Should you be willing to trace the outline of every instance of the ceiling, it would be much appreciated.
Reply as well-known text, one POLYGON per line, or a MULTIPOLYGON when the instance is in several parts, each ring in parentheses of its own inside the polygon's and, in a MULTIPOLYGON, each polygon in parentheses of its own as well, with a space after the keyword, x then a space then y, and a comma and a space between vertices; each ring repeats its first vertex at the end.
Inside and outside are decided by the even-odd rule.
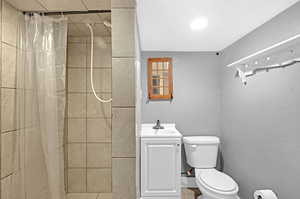
POLYGON ((110 9, 111 7, 111 1, 109 0, 7 0, 7 1, 20 10, 25 11, 72 11, 101 10, 110 9))
POLYGON ((138 22, 141 41, 141 48, 145 51, 219 51, 225 48, 272 18, 298 1, 298 0, 218 0, 139 0, 137 4, 138 22), (208 20, 208 26, 202 30, 191 30, 190 24, 194 19, 205 16, 208 20))
MULTIPOLYGON (((55 11, 76 11, 99 10, 104 10, 111 9, 111 0, 6 0, 10 3, 16 8, 23 11, 44 11, 48 12, 55 11)), ((67 15, 68 19, 68 36, 90 36, 90 32, 85 23, 91 23, 95 25, 93 25, 94 35, 104 37, 110 40, 111 33, 110 29, 103 25, 103 21, 111 21, 111 13, 98 13, 96 14, 81 14, 67 15)))

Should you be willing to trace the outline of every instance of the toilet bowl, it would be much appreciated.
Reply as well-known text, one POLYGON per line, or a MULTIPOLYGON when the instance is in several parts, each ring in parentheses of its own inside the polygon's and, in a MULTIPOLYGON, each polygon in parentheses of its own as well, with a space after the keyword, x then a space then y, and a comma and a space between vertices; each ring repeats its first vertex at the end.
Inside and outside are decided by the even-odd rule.
POLYGON ((229 176, 215 169, 197 169, 195 170, 196 176, 196 183, 202 193, 202 195, 201 199, 237 199, 238 186, 236 182, 229 176))
POLYGON ((194 136, 190 137, 184 137, 183 140, 187 157, 187 161, 189 165, 195 168, 196 182, 197 185, 202 194, 198 199, 239 199, 238 194, 238 186, 236 182, 228 175, 215 169, 217 160, 218 146, 220 142, 218 137, 210 136, 194 136))

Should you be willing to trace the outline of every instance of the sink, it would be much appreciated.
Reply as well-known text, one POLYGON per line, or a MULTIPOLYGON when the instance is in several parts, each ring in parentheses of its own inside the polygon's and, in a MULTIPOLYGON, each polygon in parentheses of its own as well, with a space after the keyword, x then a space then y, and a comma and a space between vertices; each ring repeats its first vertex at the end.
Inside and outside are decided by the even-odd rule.
POLYGON ((176 133, 176 131, 172 129, 159 129, 161 130, 157 130, 156 133, 161 134, 172 134, 176 133))
POLYGON ((153 126, 155 126, 155 124, 142 124, 141 138, 142 137, 182 137, 181 133, 176 129, 175 124, 163 124, 161 125, 165 128, 163 129, 153 129, 153 126))

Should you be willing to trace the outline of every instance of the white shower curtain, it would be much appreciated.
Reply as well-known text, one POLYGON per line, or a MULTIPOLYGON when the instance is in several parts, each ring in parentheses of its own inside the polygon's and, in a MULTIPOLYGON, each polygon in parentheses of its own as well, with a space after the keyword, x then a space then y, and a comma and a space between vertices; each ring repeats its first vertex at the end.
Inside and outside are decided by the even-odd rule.
POLYGON ((15 193, 16 198, 37 199, 64 199, 65 195, 64 182, 64 149, 63 151, 65 100, 65 82, 66 60, 67 30, 67 19, 63 17, 57 18, 52 18, 36 14, 32 16, 26 15, 20 23, 20 32, 17 61, 17 83, 18 87, 17 96, 17 123, 20 130, 19 143, 15 145, 20 148, 15 156, 16 174, 18 183, 14 183, 12 191, 16 191, 17 187, 19 193, 15 193))

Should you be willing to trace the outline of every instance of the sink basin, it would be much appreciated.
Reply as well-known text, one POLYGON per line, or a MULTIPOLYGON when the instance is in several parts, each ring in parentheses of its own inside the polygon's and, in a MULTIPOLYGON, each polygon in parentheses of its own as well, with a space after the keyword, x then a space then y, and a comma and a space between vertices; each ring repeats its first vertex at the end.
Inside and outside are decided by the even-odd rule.
POLYGON ((156 133, 161 134, 172 134, 176 133, 176 131, 172 129, 159 129, 161 130, 157 130, 156 133))
POLYGON ((182 137, 181 133, 175 128, 175 124, 163 124, 161 125, 165 128, 163 129, 153 129, 153 126, 155 126, 155 124, 142 124, 141 138, 142 137, 177 137, 182 137))

